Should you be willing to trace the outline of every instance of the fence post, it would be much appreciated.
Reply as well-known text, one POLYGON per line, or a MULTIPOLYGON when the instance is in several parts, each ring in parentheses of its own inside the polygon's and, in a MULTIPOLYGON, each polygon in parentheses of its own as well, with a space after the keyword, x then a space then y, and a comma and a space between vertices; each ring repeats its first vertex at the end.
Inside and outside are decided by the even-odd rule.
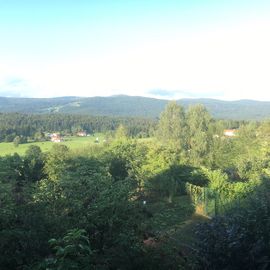
POLYGON ((218 202, 217 195, 216 191, 214 196, 215 200, 215 214, 214 212, 215 216, 218 214, 218 202))
POLYGON ((206 189, 204 186, 203 191, 203 207, 204 215, 208 214, 205 212, 207 212, 206 209, 206 189))

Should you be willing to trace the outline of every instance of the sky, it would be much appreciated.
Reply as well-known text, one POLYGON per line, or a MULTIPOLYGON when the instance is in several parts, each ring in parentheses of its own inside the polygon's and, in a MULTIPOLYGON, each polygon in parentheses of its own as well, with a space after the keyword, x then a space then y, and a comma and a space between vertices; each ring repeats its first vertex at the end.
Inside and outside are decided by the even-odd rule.
POLYGON ((33 97, 78 96, 106 96, 122 94, 170 99, 187 98, 213 98, 227 100, 249 99, 270 100, 270 0, 264 0, 151 0, 7 0, 0 0, 0 96, 33 97))

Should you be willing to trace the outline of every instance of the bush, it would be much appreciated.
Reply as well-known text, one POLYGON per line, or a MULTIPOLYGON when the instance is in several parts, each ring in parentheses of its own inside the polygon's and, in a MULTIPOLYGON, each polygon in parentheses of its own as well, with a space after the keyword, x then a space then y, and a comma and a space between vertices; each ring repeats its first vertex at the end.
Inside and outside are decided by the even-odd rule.
POLYGON ((199 241, 197 246, 198 252, 197 254, 200 261, 199 269, 270 269, 270 220, 269 216, 270 210, 270 197, 264 186, 263 186, 242 203, 242 209, 236 206, 229 211, 226 215, 213 218, 210 222, 201 224, 197 227, 196 232, 199 241))

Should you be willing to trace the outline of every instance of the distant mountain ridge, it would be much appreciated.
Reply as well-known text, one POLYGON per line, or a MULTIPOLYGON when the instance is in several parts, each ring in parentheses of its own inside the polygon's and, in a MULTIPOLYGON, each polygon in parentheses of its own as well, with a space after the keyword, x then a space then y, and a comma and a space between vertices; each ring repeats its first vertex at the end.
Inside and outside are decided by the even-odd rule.
MULTIPOLYGON (((30 113, 59 113, 80 114, 112 116, 125 116, 146 117, 157 118, 164 109, 169 100, 135 96, 117 95, 119 96, 99 97, 72 97, 74 96, 51 98, 26 98, 0 97, 0 112, 5 113, 11 112, 30 113)), ((186 108, 190 105, 199 104, 205 105, 213 117, 220 119, 249 120, 259 120, 267 118, 270 118, 270 101, 239 100, 237 101, 227 101, 212 99, 181 99, 176 101, 186 108)))

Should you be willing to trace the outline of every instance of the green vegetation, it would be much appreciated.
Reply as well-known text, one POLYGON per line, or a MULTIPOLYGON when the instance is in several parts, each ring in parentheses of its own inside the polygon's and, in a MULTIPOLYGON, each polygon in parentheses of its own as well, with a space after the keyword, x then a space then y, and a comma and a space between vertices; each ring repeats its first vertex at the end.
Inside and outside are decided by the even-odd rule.
POLYGON ((24 114, 12 113, 10 114, 0 114, 0 142, 14 142, 14 140, 17 136, 18 143, 24 143, 28 141, 45 141, 49 139, 47 134, 54 133, 59 133, 65 136, 76 136, 78 132, 85 132, 90 135, 95 133, 114 132, 120 125, 124 125, 126 127, 128 135, 132 137, 149 137, 155 128, 156 122, 155 120, 139 118, 104 117, 93 116, 51 114, 38 115, 32 114, 24 114))
MULTIPOLYGON (((17 146, 13 143, 6 143, 4 142, 0 143, 0 155, 3 156, 12 154, 17 153, 20 155, 24 155, 27 150, 30 146, 38 146, 44 152, 51 150, 51 149, 55 143, 50 141, 45 141, 43 142, 39 142, 25 143, 17 145, 17 146)), ((69 137, 64 137, 64 141, 60 143, 64 145, 65 145, 71 149, 72 150, 77 150, 84 149, 91 146, 91 145, 96 144, 95 141, 98 136, 99 140, 99 144, 103 144, 103 140, 105 139, 105 135, 101 133, 97 133, 87 137, 77 137, 73 136, 69 137)))
MULTIPOLYGON (((49 116, 36 116, 16 114, 4 115, 1 125, 6 127, 4 136, 16 135, 11 142, 0 144, 11 149, 1 150, 0 166, 0 268, 4 270, 22 269, 41 270, 78 269, 117 270, 153 269, 160 270, 257 269, 261 270, 270 269, 270 195, 270 147, 269 138, 270 122, 238 122, 214 120, 203 105, 193 106, 186 110, 175 102, 170 102, 164 110, 157 125, 151 124, 141 133, 147 121, 141 119, 132 121, 126 126, 121 121, 116 128, 113 117, 111 130, 109 119, 104 120, 104 133, 88 137, 67 137, 63 143, 44 142, 43 129, 69 134, 84 130, 81 124, 88 124, 85 117, 72 118, 52 115, 46 127, 41 126, 49 116), (223 134, 225 128, 237 128, 236 136, 228 137, 223 134), (33 132, 19 134, 19 130, 26 132, 29 119, 34 119, 33 132), (32 143, 24 143, 24 138, 36 140, 32 143), (57 123, 58 130, 49 129, 57 123), (100 143, 94 143, 98 135, 100 143), (106 137, 106 144, 100 141, 106 137), (80 124, 76 128, 76 118, 80 124)), ((94 127, 99 128, 102 123, 96 123, 94 127)))
MULTIPOLYGON (((145 117, 154 118, 158 117, 168 103, 168 100, 158 99, 143 97, 119 95, 120 96, 102 97, 71 97, 49 98, 42 98, 38 99, 32 98, 12 98, 0 97, 0 112, 7 113, 12 113, 16 112, 23 113, 35 113, 42 114, 55 113, 84 115, 134 117, 145 117)), ((211 99, 181 99, 176 102, 181 105, 186 109, 191 105, 200 104, 204 105, 207 109, 215 118, 222 119, 247 120, 260 120, 270 117, 270 103, 250 100, 226 101, 211 99)))

